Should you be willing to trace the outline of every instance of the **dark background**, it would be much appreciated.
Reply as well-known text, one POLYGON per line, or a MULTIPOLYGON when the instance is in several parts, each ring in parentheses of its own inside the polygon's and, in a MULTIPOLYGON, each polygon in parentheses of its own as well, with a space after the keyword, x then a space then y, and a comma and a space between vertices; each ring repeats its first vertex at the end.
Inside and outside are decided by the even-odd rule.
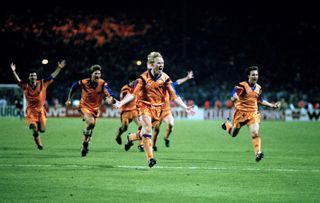
POLYGON ((318 61, 320 50, 320 15, 315 5, 305 3, 247 2, 237 3, 233 2, 183 1, 110 1, 89 1, 80 3, 75 1, 35 2, 12 2, 1 8, 0 22, 1 56, 0 65, 1 83, 15 83, 10 68, 11 61, 17 65, 17 71, 21 78, 26 79, 30 70, 36 69, 41 78, 49 74, 55 69, 58 60, 66 59, 67 65, 57 78, 55 83, 49 88, 47 97, 50 104, 55 97, 62 102, 66 99, 71 84, 80 79, 89 77, 87 70, 92 64, 100 64, 103 68, 103 78, 108 82, 116 97, 130 72, 142 73, 146 68, 146 57, 150 51, 160 51, 165 58, 165 70, 173 81, 185 76, 188 70, 193 70, 196 78, 180 86, 178 90, 185 99, 192 99, 201 107, 206 99, 213 103, 217 100, 226 101, 235 84, 246 79, 245 69, 252 64, 260 67, 260 77, 259 82, 262 86, 265 98, 270 101, 284 100, 295 105, 301 100, 315 104, 320 101, 319 90, 320 69, 318 61), (41 64, 43 58, 50 60, 48 65, 41 64), (142 60, 142 66, 136 66, 135 60, 142 60))

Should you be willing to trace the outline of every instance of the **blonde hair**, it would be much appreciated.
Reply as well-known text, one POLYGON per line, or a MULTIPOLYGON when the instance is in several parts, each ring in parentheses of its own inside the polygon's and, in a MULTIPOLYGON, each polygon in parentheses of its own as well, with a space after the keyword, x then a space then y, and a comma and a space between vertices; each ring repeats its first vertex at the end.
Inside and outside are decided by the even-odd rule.
POLYGON ((162 58, 162 55, 158 52, 152 52, 148 55, 147 59, 147 63, 150 64, 154 64, 155 60, 155 58, 160 57, 162 58))

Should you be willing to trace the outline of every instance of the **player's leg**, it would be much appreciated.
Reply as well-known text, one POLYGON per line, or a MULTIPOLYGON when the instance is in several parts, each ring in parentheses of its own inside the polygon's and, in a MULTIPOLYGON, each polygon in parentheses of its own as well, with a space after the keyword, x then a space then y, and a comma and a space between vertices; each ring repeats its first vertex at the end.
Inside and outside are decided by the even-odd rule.
POLYGON ((121 136, 123 132, 127 131, 129 123, 130 122, 127 116, 126 115, 128 114, 124 113, 122 114, 121 115, 121 126, 117 131, 115 138, 116 142, 120 145, 122 144, 122 141, 121 136))
POLYGON ((228 121, 224 122, 221 127, 223 128, 221 129, 227 130, 225 131, 233 137, 235 137, 237 136, 239 132, 241 127, 241 123, 243 118, 241 115, 241 112, 236 110, 233 115, 232 122, 228 121))
POLYGON ((29 129, 31 129, 33 133, 33 137, 38 149, 41 150, 43 149, 43 146, 39 132, 38 125, 39 127, 38 123, 32 123, 29 125, 29 129))
POLYGON ((232 137, 236 137, 240 131, 241 125, 239 124, 240 125, 233 123, 229 122, 231 121, 226 121, 223 125, 222 123, 222 128, 227 131, 227 133, 231 135, 232 137))
POLYGON ((41 150, 43 149, 43 146, 39 132, 39 124, 38 124, 40 120, 39 117, 40 117, 39 112, 35 111, 32 109, 27 109, 26 114, 26 121, 29 125, 29 129, 31 129, 33 134, 33 137, 38 149, 41 150))
POLYGON ((83 143, 82 145, 81 154, 83 157, 86 156, 89 150, 89 145, 91 138, 93 129, 94 129, 96 121, 96 119, 93 115, 89 113, 83 112, 82 115, 83 119, 85 122, 85 129, 83 131, 83 143))
POLYGON ((252 139, 252 143, 254 150, 256 158, 256 161, 259 162, 264 156, 263 152, 261 150, 261 138, 259 134, 259 125, 258 123, 254 123, 254 124, 249 125, 249 128, 252 139))
MULTIPOLYGON (((44 133, 46 130, 46 123, 47 119, 46 117, 46 113, 43 111, 39 116, 40 118, 38 123, 37 121, 37 124, 38 132, 44 133)), ((40 143, 36 145, 38 145, 38 149, 43 149, 43 146, 41 140, 40 134, 38 133, 39 135, 37 136, 36 141, 37 139, 36 143, 40 143)))
POLYGON ((166 116, 163 120, 166 124, 167 122, 167 126, 166 131, 164 137, 165 145, 166 147, 170 147, 170 142, 169 137, 173 130, 174 126, 174 119, 171 113, 170 114, 166 116))
POLYGON ((258 112, 253 112, 248 114, 248 120, 247 124, 249 128, 252 139, 252 143, 254 150, 255 154, 255 158, 258 163, 264 156, 263 152, 261 150, 261 138, 259 133, 260 123, 260 113, 258 112))
POLYGON ((143 140, 142 140, 140 136, 141 128, 142 128, 140 123, 139 121, 139 117, 137 116, 133 118, 133 120, 137 126, 138 128, 138 132, 137 132, 139 136, 137 137, 139 137, 138 142, 138 149, 140 152, 144 152, 143 140))
POLYGON ((157 151, 157 147, 156 145, 158 136, 160 131, 161 121, 157 122, 154 126, 153 131, 152 141, 153 145, 153 151, 157 151))
POLYGON ((146 115, 142 115, 139 120, 142 126, 141 132, 141 136, 143 141, 145 151, 147 160, 148 160, 149 167, 153 167, 156 163, 156 161, 153 157, 152 142, 151 137, 152 139, 152 119, 150 116, 146 115))

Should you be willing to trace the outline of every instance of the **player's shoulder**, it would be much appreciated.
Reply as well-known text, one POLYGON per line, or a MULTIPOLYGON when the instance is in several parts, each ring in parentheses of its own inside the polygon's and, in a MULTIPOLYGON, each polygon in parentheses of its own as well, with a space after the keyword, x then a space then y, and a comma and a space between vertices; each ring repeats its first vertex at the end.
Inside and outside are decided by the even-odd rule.
POLYGON ((141 74, 139 76, 136 81, 139 82, 146 82, 150 76, 149 72, 147 71, 146 71, 141 74))
POLYGON ((262 88, 261 85, 260 86, 257 82, 256 84, 256 88, 262 89, 260 88, 262 88))
POLYGON ((162 72, 161 77, 164 81, 166 81, 170 82, 171 81, 169 75, 164 72, 162 72))
POLYGON ((85 78, 80 80, 77 82, 84 84, 88 83, 90 80, 90 78, 85 78))
POLYGON ((238 88, 242 88, 245 89, 248 85, 247 81, 243 81, 236 84, 237 89, 238 88))
POLYGON ((130 88, 128 84, 126 84, 121 88, 121 92, 122 91, 130 90, 131 88, 131 86, 130 88))
POLYGON ((145 71, 141 74, 140 75, 138 78, 144 78, 149 76, 149 71, 145 71))

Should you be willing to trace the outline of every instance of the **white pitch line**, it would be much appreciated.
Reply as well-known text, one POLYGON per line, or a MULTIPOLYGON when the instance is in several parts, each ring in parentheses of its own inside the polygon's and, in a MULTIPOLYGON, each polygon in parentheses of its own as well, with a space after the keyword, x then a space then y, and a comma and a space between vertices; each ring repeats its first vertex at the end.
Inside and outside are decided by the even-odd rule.
MULTIPOLYGON (((319 173, 320 171, 320 169, 309 169, 311 170, 305 169, 289 169, 265 168, 261 169, 257 168, 238 168, 214 167, 198 167, 196 166, 192 167, 188 167, 162 166, 155 166, 154 168, 171 170, 204 170, 223 171, 261 171, 280 172, 310 172, 319 173)), ((149 167, 145 166, 115 166, 119 168, 138 169, 146 169, 149 167)))
MULTIPOLYGON (((229 167, 231 168, 223 167, 209 167, 187 166, 183 167, 177 166, 164 166, 156 165, 153 169, 177 170, 198 170, 219 171, 252 171, 273 172, 307 172, 320 173, 320 169, 302 169, 270 168, 239 168, 229 167)), ((149 169, 149 167, 145 166, 134 166, 118 165, 114 166, 110 165, 90 165, 68 164, 0 164, 0 168, 16 168, 16 167, 20 168, 24 167, 29 168, 115 168, 136 169, 149 169)))

